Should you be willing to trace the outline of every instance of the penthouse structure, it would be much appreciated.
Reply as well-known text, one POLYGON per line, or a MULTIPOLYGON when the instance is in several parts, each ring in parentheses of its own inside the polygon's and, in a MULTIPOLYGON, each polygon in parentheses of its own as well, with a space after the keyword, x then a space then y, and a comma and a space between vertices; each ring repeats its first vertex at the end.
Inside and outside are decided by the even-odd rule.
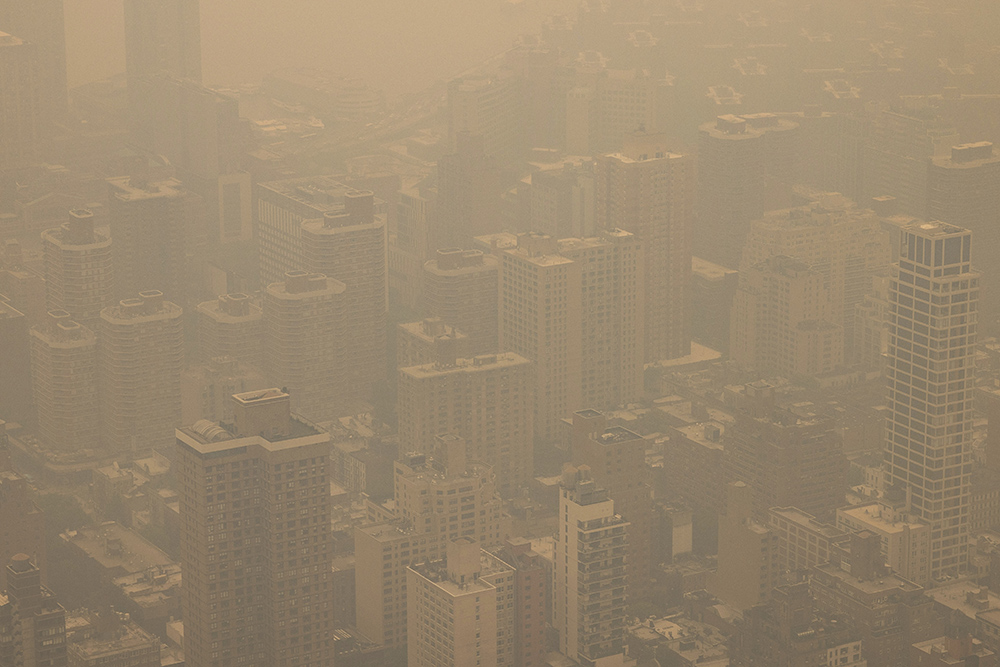
POLYGON ((33 395, 38 416, 39 435, 47 446, 63 451, 92 450, 100 445, 100 416, 98 398, 97 339, 92 331, 72 320, 66 311, 51 310, 47 326, 31 329, 31 354, 33 395))
POLYGON ((396 335, 396 367, 401 368, 423 365, 436 362, 443 350, 447 350, 457 358, 469 358, 468 337, 462 332, 446 324, 439 318, 427 318, 418 322, 405 323, 398 325, 396 335))
POLYGON ((373 384, 386 375, 386 331, 388 312, 387 235, 385 215, 376 215, 373 192, 352 190, 343 195, 344 211, 325 211, 321 220, 308 220, 301 224, 302 268, 315 273, 321 273, 344 284, 345 288, 342 300, 342 312, 346 326, 342 329, 340 345, 344 351, 343 382, 349 383, 353 392, 364 400, 369 398, 373 384))
POLYGON ((930 575, 933 580, 962 571, 967 563, 972 451, 975 345, 978 335, 979 274, 971 269, 971 232, 939 221, 907 225, 901 229, 899 261, 893 267, 890 288, 889 338, 886 377, 888 415, 884 456, 888 482, 907 491, 911 513, 930 524, 930 575))
POLYGON ((165 299, 162 291, 148 290, 101 311, 98 359, 98 371, 102 440, 108 450, 116 452, 147 452, 152 449, 167 449, 173 441, 172 433, 181 419, 181 376, 184 362, 182 308, 165 299))
POLYGON ((643 284, 644 342, 644 363, 685 356, 690 353, 690 329, 687 315, 691 273, 691 244, 694 186, 694 171, 691 157, 669 152, 665 136, 640 133, 627 137, 622 152, 602 156, 597 160, 594 181, 596 226, 605 230, 624 229, 635 236, 642 253, 642 270, 639 277, 643 284))
POLYGON ((501 269, 500 338, 501 350, 515 352, 536 363, 535 438, 542 442, 557 442, 562 419, 588 404, 604 410, 634 400, 642 391, 643 300, 640 252, 634 234, 615 229, 593 239, 567 239, 559 241, 543 234, 521 234, 516 247, 500 252, 501 269))
POLYGON ((559 635, 559 651, 578 663, 617 667, 624 665, 625 618, 629 593, 626 570, 630 524, 615 512, 615 504, 590 476, 590 470, 585 466, 579 469, 566 468, 559 492, 559 529, 555 547, 553 626, 559 635))
POLYGON ((215 301, 206 301, 197 306, 196 311, 198 319, 199 351, 201 359, 205 361, 220 357, 228 357, 258 369, 263 369, 262 341, 263 337, 263 311, 248 295, 241 293, 221 294, 215 301))
POLYGON ((346 325, 343 314, 344 284, 320 274, 297 271, 289 271, 282 282, 269 284, 264 296, 263 315, 265 377, 273 384, 288 388, 296 411, 313 418, 331 418, 344 408, 346 386, 342 370, 344 366, 343 331, 346 325))
POLYGON ((400 450, 431 454, 437 444, 437 436, 448 432, 464 439, 468 458, 492 466, 501 496, 510 497, 519 494, 533 476, 533 434, 534 370, 530 361, 514 353, 482 355, 462 360, 442 353, 435 363, 399 369, 397 402, 400 430, 400 450))
POLYGON ((464 440, 451 434, 438 437, 438 446, 435 457, 420 454, 408 455, 395 463, 394 509, 385 518, 355 531, 357 626, 360 633, 371 641, 397 651, 407 644, 407 568, 410 564, 437 560, 445 556, 447 541, 467 537, 488 548, 500 545, 505 537, 502 525, 502 502, 496 490, 495 478, 490 467, 466 458, 464 440))
POLYGON ((249 665, 316 665, 332 663, 330 604, 332 553, 329 507, 329 434, 291 412, 290 395, 276 389, 233 395, 233 421, 225 424, 202 421, 176 432, 176 460, 181 518, 182 610, 185 621, 185 658, 194 665, 211 665, 220 660, 249 665))
POLYGON ((112 305, 114 289, 111 238, 94 230, 94 214, 86 209, 74 209, 69 212, 69 219, 59 227, 44 231, 41 236, 45 261, 46 300, 48 309, 66 311, 76 322, 96 331, 102 309, 112 305))
POLYGON ((463 250, 455 248, 437 249, 436 257, 424 264, 423 271, 424 306, 427 312, 463 332, 468 338, 468 355, 496 353, 498 347, 498 284, 499 262, 496 256, 484 254, 481 250, 463 250))

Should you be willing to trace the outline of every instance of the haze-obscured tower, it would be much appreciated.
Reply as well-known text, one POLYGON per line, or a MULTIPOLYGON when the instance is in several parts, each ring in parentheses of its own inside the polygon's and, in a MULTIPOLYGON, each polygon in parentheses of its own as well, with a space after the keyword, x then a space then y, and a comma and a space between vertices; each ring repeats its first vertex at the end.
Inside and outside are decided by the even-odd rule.
MULTIPOLYGON (((37 87, 38 119, 47 129, 65 115, 67 108, 67 63, 63 0, 39 0, 31 3, 20 0, 0 0, 0 30, 35 45, 37 52, 37 87)), ((11 90, 4 86, 0 88, 6 91, 11 90)))
POLYGON ((71 319, 67 311, 54 310, 49 312, 49 323, 31 330, 31 357, 34 398, 38 417, 38 430, 42 440, 47 446, 63 451, 92 450, 99 446, 100 440, 97 364, 97 339, 92 331, 71 319))
POLYGON ((282 664, 332 665, 333 649, 326 640, 332 628, 331 615, 323 610, 332 593, 329 500, 329 434, 291 413, 289 395, 276 389, 233 395, 233 421, 224 425, 203 421, 176 431, 176 457, 181 521, 182 607, 185 620, 185 659, 191 665, 212 665, 218 659, 260 667, 282 664))
POLYGON ((199 322, 199 351, 201 359, 205 361, 220 357, 228 357, 253 367, 258 370, 263 370, 263 311, 248 295, 239 293, 221 295, 215 300, 202 303, 197 306, 197 314, 199 322))
POLYGON ((884 456, 888 482, 908 491, 912 513, 931 524, 930 571, 932 580, 960 573, 967 566, 969 513, 971 486, 975 346, 978 336, 979 273, 971 268, 971 233, 966 229, 940 222, 913 223, 901 229, 899 261, 894 265, 890 286, 888 358, 886 373, 888 413, 884 456))
POLYGON ((100 318, 100 311, 113 304, 113 275, 111 237, 94 230, 94 213, 86 209, 69 210, 68 221, 57 228, 47 230, 42 233, 42 242, 45 260, 45 277, 48 310, 64 310, 76 321, 91 329, 96 329, 100 318))
POLYGON ((344 362, 343 330, 346 325, 343 315, 344 284, 320 274, 295 271, 287 273, 285 281, 269 285, 265 294, 263 311, 265 376, 270 382, 286 388, 291 395, 293 408, 308 417, 328 419, 338 415, 344 404, 348 390, 342 370, 344 362))
POLYGON ((19 37, 2 31, 9 28, 0 19, 0 88, 5 92, 0 103, 0 175, 33 166, 38 161, 39 121, 38 79, 39 75, 38 54, 36 46, 19 37))
POLYGON ((173 431, 181 421, 181 377, 184 361, 183 309, 166 299, 161 291, 149 290, 102 311, 99 334, 98 377, 103 446, 114 452, 144 453, 154 449, 167 450, 173 441, 173 431))
POLYGON ((0 628, 4 628, 4 644, 0 644, 0 657, 7 659, 4 663, 17 667, 67 667, 67 658, 65 636, 65 611, 52 592, 41 583, 41 572, 28 555, 21 553, 14 556, 6 566, 6 596, 0 594, 0 628))
POLYGON ((124 4, 126 74, 129 79, 162 75, 166 75, 201 83, 202 73, 199 0, 126 0, 124 4))
POLYGON ((644 311, 644 363, 686 356, 691 351, 687 303, 691 277, 691 243, 694 187, 694 167, 690 157, 669 152, 665 136, 638 133, 627 138, 622 152, 602 156, 597 159, 594 181, 596 221, 599 228, 610 230, 618 228, 635 234, 643 255, 644 311))
POLYGON ((456 248, 438 249, 435 258, 428 261, 423 268, 424 307, 429 314, 439 318, 446 324, 456 328, 466 335, 469 354, 474 355, 495 353, 498 348, 498 275, 499 262, 496 257, 477 250, 463 250, 456 248))

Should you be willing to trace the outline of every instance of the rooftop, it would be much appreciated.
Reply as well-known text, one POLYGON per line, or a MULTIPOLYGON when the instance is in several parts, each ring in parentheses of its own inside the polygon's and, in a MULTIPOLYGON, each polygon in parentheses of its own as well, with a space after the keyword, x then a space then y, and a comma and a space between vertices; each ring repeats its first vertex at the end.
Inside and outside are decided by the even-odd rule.
POLYGON ((95 527, 88 527, 73 531, 67 531, 60 536, 64 542, 80 550, 107 570, 115 571, 119 574, 141 572, 155 566, 166 566, 176 564, 167 554, 135 532, 115 522, 106 522, 95 527))

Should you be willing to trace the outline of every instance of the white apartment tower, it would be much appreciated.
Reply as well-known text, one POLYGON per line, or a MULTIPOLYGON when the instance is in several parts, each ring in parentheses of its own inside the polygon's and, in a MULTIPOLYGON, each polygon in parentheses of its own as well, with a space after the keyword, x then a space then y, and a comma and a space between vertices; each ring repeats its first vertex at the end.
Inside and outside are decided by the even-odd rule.
POLYGON ((69 210, 68 220, 59 227, 44 231, 41 236, 44 251, 47 300, 48 310, 64 310, 77 322, 91 329, 97 329, 101 310, 113 304, 113 276, 111 238, 94 230, 94 213, 86 209, 69 210))
POLYGON ((31 358, 33 393, 38 416, 38 428, 42 441, 50 447, 64 451, 95 449, 100 441, 97 383, 97 340, 93 332, 70 318, 66 311, 53 310, 48 313, 48 322, 44 326, 31 329, 31 358))
POLYGON ((100 408, 104 446, 115 452, 146 452, 152 449, 167 449, 173 441, 173 431, 181 421, 181 377, 184 361, 182 308, 164 299, 163 294, 155 289, 139 293, 137 298, 125 299, 116 306, 105 308, 101 313, 98 366, 100 408))
POLYGON ((888 357, 886 372, 888 418, 884 456, 888 482, 908 491, 911 513, 930 524, 930 577, 935 580, 964 570, 968 559, 968 534, 972 455, 974 371, 980 276, 971 267, 971 231, 941 222, 916 222, 902 228, 900 236, 900 258, 894 266, 890 285, 888 357))

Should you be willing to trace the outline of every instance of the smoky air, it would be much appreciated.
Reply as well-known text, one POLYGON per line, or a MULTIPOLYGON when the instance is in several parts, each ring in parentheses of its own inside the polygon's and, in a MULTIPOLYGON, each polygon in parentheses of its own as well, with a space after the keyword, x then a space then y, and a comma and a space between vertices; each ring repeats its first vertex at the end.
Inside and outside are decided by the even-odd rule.
POLYGON ((0 0, 0 667, 1000 667, 1000 2, 973 0, 0 0))

